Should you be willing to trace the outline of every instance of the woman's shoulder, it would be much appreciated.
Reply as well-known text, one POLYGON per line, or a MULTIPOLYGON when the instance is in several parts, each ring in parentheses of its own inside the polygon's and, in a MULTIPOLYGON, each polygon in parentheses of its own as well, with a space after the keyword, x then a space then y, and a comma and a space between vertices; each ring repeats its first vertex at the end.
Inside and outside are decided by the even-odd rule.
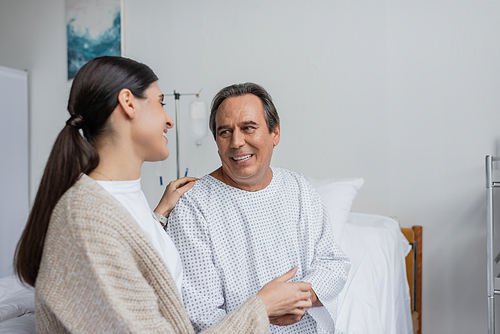
POLYGON ((84 209, 88 205, 92 206, 98 203, 115 205, 119 202, 107 191, 94 180, 85 174, 81 174, 79 178, 63 195, 57 204, 63 203, 70 204, 80 209, 84 209))
POLYGON ((75 184, 66 191, 60 199, 53 211, 51 219, 51 225, 55 225, 59 221, 63 221, 63 224, 78 228, 95 225, 101 229, 110 228, 115 228, 122 225, 129 220, 131 225, 134 221, 126 209, 107 191, 91 178, 84 174, 82 174, 75 184), (106 224, 101 223, 106 222, 106 224))

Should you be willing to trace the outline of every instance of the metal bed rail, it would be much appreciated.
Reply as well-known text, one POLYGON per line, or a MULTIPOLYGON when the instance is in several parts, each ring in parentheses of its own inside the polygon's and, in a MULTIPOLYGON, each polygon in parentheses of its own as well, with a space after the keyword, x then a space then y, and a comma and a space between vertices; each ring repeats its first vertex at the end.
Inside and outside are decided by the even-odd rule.
POLYGON ((496 265, 500 259, 500 253, 495 256, 494 255, 494 188, 500 188, 500 182, 494 180, 493 163, 500 161, 500 157, 494 157, 491 155, 486 155, 486 179, 487 201, 487 287, 488 309, 488 334, 495 334, 495 307, 494 303, 496 295, 500 295, 500 277, 495 277, 494 270, 496 265))

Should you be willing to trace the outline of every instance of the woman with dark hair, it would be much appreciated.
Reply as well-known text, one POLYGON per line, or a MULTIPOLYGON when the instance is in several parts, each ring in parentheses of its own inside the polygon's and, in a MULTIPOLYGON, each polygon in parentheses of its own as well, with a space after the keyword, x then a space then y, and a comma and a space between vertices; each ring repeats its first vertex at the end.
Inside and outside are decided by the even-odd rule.
MULTIPOLYGON (((57 138, 49 157, 26 227, 16 250, 15 265, 16 273, 24 282, 36 287, 36 306, 37 328, 40 333, 114 332, 119 333, 194 333, 181 301, 182 268, 177 250, 150 209, 140 186, 140 172, 143 161, 161 161, 168 157, 166 133, 173 125, 173 121, 163 109, 163 95, 159 88, 156 75, 146 65, 122 57, 100 57, 90 61, 80 69, 71 87, 68 109, 71 116, 57 138)), ((231 313, 207 331, 214 333, 246 333, 269 332, 269 316, 301 317, 310 305, 310 283, 287 282, 296 273, 294 269, 268 283, 237 310, 231 313)), ((193 186, 195 178, 182 178, 169 184, 155 212, 159 216, 167 217, 181 195, 193 186)))

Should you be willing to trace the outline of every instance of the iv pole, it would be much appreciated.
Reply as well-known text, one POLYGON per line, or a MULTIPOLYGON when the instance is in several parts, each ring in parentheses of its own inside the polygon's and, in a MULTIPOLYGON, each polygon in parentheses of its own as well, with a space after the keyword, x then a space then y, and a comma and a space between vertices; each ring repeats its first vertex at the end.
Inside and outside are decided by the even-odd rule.
POLYGON ((180 177, 179 155, 179 114, 178 116, 179 110, 179 104, 180 96, 183 95, 194 95, 198 98, 200 94, 202 89, 197 93, 185 93, 183 94, 179 93, 174 90, 173 94, 166 94, 163 96, 174 96, 175 100, 175 120, 174 120, 176 132, 176 163, 177 179, 181 178, 180 177))

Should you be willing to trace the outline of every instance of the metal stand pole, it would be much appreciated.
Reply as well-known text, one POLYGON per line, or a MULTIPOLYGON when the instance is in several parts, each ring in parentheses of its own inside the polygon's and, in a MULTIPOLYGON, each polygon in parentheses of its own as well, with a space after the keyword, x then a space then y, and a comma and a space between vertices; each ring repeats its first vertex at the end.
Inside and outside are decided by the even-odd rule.
POLYGON ((179 113, 179 104, 180 96, 183 95, 194 95, 198 97, 201 92, 201 88, 198 93, 191 93, 183 94, 179 93, 174 90, 173 94, 166 94, 163 96, 174 96, 175 100, 175 118, 174 120, 176 132, 176 174, 178 180, 180 177, 179 151, 179 118, 180 120, 179 113))
POLYGON ((175 117, 176 137, 176 175, 178 180, 180 177, 179 153, 179 114, 178 116, 179 104, 180 94, 178 93, 174 90, 175 104, 175 117))

